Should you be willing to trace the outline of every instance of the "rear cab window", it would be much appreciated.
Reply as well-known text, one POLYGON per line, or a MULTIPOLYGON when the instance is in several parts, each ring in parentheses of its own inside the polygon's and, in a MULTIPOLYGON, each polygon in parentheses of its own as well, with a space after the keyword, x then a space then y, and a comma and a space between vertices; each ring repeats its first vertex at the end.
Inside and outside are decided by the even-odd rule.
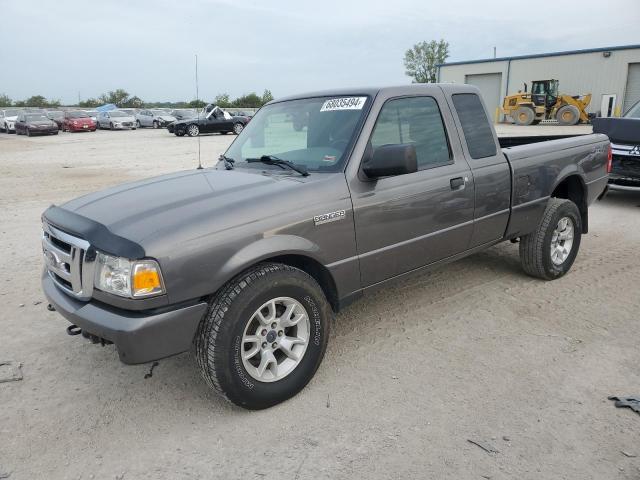
POLYGON ((452 95, 454 106, 463 131, 468 150, 472 159, 478 159, 496 156, 497 150, 492 130, 487 116, 479 96, 473 93, 462 93, 452 95))

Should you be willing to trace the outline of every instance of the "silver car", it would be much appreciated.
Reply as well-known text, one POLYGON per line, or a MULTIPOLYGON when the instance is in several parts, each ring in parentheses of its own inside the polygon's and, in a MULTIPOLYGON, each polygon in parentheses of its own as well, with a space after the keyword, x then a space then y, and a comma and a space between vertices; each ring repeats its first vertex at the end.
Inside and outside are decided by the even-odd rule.
POLYGON ((99 129, 108 128, 112 130, 125 129, 129 129, 136 130, 136 118, 120 110, 112 110, 107 112, 99 112, 97 118, 97 128, 99 129))
POLYGON ((0 130, 9 133, 15 133, 15 124, 17 117, 21 110, 19 109, 6 109, 4 110, 0 110, 0 130))
POLYGON ((176 118, 165 111, 157 109, 149 110, 151 109, 142 109, 136 115, 137 128, 145 127, 160 128, 176 121, 176 118))

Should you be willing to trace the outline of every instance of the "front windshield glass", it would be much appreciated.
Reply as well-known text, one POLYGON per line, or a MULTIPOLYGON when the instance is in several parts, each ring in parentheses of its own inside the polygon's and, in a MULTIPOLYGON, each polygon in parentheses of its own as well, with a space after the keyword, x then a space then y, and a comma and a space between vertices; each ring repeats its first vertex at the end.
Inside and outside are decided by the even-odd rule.
POLYGON ((235 161, 235 166, 249 158, 259 158, 263 156, 272 156, 305 167, 310 171, 339 171, 342 167, 347 152, 354 139, 355 133, 363 118, 364 107, 369 99, 365 95, 354 97, 317 97, 276 103, 263 107, 247 125, 242 133, 224 154, 235 161))
POLYGON ((73 112, 68 112, 67 115, 70 118, 88 118, 89 116, 87 113, 78 111, 71 111, 73 112))
POLYGON ((30 114, 26 115, 26 121, 31 121, 29 122, 38 121, 45 121, 49 120, 46 115, 42 114, 30 114))
POLYGON ((112 117, 124 117, 129 116, 127 113, 120 111, 115 110, 113 111, 108 112, 111 118, 112 117))
POLYGON ((624 116, 624 118, 636 118, 640 119, 640 101, 630 108, 630 109, 624 116))

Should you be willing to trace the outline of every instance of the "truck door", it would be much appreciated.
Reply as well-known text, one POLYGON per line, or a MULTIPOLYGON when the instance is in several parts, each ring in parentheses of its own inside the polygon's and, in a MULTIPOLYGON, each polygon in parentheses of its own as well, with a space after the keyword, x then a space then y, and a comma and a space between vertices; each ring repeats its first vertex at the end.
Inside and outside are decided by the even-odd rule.
POLYGON ((463 149, 474 178, 475 191, 474 226, 470 246, 472 248, 500 239, 504 236, 510 214, 511 192, 511 170, 507 159, 502 152, 486 111, 479 96, 475 93, 454 93, 450 97, 458 128, 464 133, 463 149))
POLYGON ((417 153, 418 171, 410 174, 380 178, 374 181, 362 179, 351 184, 351 189, 362 286, 366 287, 389 278, 421 267, 466 250, 472 233, 474 190, 471 172, 457 139, 450 113, 443 115, 440 104, 447 108, 442 90, 433 88, 433 95, 389 98, 383 104, 369 139, 372 148, 390 144, 414 143, 417 153))

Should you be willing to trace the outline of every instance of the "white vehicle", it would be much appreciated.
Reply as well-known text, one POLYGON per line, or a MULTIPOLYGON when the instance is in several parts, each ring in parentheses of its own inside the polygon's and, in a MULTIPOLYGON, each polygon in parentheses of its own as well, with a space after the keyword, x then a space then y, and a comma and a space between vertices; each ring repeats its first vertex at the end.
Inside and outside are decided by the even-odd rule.
POLYGON ((113 110, 105 112, 99 112, 97 118, 97 128, 100 129, 107 128, 113 130, 131 129, 136 130, 136 118, 120 110, 113 110))
POLYGON ((0 111, 0 129, 6 133, 15 133, 15 124, 17 117, 20 112, 20 109, 5 109, 0 111))
POLYGON ((176 118, 165 111, 157 109, 142 109, 136 115, 137 128, 146 127, 158 128, 165 127, 171 123, 175 122, 176 118))

